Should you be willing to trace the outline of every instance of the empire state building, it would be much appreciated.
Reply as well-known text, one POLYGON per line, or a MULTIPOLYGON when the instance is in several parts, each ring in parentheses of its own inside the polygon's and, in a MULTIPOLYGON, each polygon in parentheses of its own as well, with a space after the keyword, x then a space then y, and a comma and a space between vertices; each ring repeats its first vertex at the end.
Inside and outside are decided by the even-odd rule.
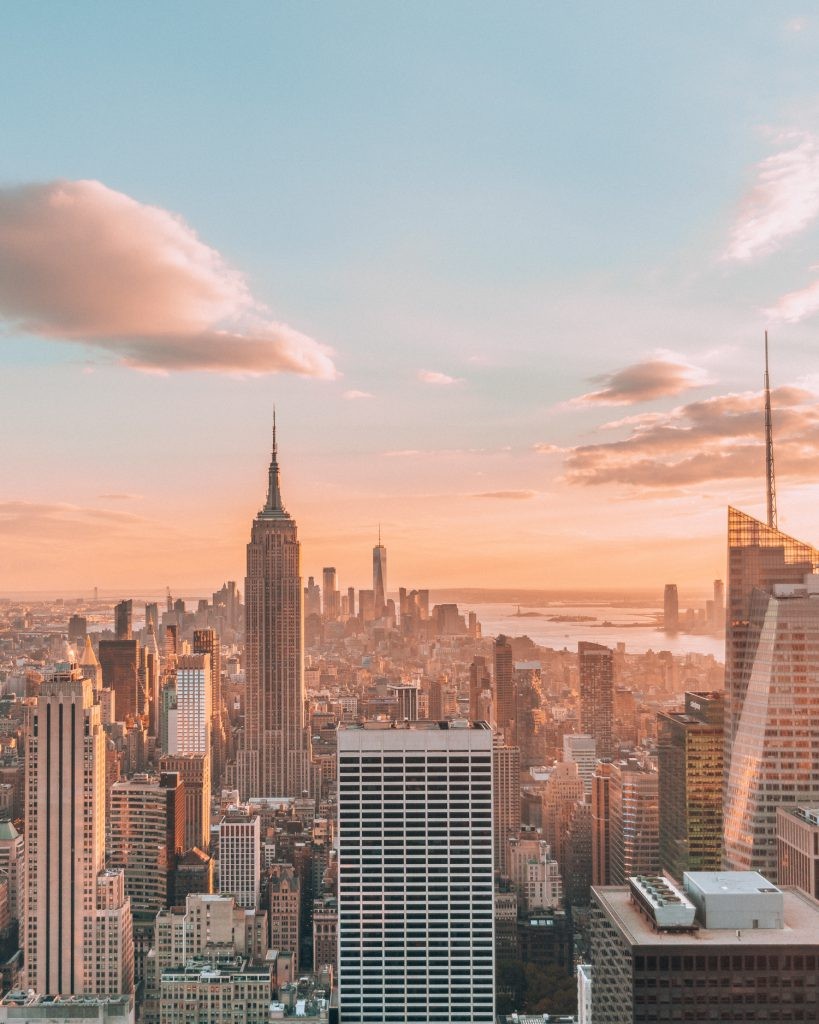
POLYGON ((237 758, 237 782, 243 800, 253 796, 299 797, 309 786, 309 757, 305 723, 303 668, 303 594, 296 523, 282 505, 274 417, 272 449, 266 502, 253 521, 247 552, 247 573, 245 583, 246 627, 246 705, 243 744, 237 758))

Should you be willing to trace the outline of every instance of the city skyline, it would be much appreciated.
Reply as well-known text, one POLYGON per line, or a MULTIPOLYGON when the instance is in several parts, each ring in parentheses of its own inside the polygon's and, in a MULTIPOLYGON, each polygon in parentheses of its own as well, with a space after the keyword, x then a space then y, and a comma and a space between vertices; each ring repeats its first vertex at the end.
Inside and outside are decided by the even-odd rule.
POLYGON ((0 55, 20 88, 0 100, 9 145, 0 156, 0 324, 0 397, 15 443, 5 450, 8 485, 0 509, 0 553, 6 590, 200 585, 204 562, 214 578, 241 579, 241 552, 271 405, 277 403, 291 465, 288 484, 310 568, 334 564, 341 579, 363 585, 367 570, 356 549, 373 546, 380 521, 393 577, 434 586, 582 587, 695 582, 723 575, 722 516, 729 502, 760 516, 765 501, 761 405, 763 330, 769 327, 781 529, 808 536, 813 505, 817 376, 811 362, 819 201, 814 184, 819 150, 814 109, 819 18, 783 12, 781 5, 690 5, 685 18, 628 4, 596 16, 532 6, 409 8, 391 22, 377 4, 323 5, 321 12, 248 3, 237 21, 214 4, 157 11, 157 32, 147 33, 138 12, 10 11, 0 55), (205 118, 208 143, 178 130, 205 118), (61 80, 60 104, 40 84, 55 73, 61 80), (116 123, 105 80, 122 89, 116 123))

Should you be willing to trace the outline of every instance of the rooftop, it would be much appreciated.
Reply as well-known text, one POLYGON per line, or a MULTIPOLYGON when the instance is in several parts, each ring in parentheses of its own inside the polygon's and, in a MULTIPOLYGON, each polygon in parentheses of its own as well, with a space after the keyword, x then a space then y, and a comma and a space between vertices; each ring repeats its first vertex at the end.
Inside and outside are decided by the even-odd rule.
MULTIPOLYGON (((704 951, 709 947, 736 945, 756 947, 805 945, 814 947, 819 953, 819 904, 791 888, 782 888, 784 903, 784 927, 775 929, 742 929, 740 939, 735 929, 709 929, 701 927, 696 933, 656 931, 652 924, 640 911, 631 898, 631 890, 626 886, 593 886, 593 893, 627 943, 633 946, 691 947, 695 945, 704 951)), ((736 874, 729 872, 717 874, 736 874)))
POLYGON ((758 872, 752 871, 722 871, 718 872, 687 872, 686 874, 702 893, 706 895, 714 894, 719 895, 745 895, 778 892, 778 888, 758 872))

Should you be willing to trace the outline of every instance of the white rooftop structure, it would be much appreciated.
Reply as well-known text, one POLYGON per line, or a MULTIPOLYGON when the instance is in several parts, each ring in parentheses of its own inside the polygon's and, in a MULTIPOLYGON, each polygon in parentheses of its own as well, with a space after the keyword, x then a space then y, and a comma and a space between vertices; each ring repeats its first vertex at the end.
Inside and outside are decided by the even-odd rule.
POLYGON ((759 873, 754 871, 723 871, 719 872, 688 872, 683 875, 683 886, 686 894, 697 909, 697 917, 706 929, 781 929, 784 925, 784 893, 759 873))

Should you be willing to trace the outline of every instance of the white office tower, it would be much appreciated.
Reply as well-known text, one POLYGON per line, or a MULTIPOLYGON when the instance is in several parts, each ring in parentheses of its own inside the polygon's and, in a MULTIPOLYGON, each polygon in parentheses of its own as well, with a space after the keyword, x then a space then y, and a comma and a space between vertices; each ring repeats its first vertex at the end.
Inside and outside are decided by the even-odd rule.
POLYGON ((248 909, 257 909, 261 886, 261 828, 259 815, 249 813, 245 808, 232 808, 224 815, 219 825, 219 894, 234 896, 237 906, 248 909))
POLYGON ((210 743, 212 708, 212 688, 210 656, 206 654, 184 655, 178 658, 176 668, 176 710, 169 714, 169 754, 210 754, 210 743))
POLYGON ((447 723, 419 721, 399 726, 378 722, 338 727, 339 790, 339 1003, 341 1024, 494 1024, 493 858, 492 853, 492 734, 487 724, 458 720, 447 723))
POLYGON ((27 826, 25 836, 26 885, 24 930, 25 969, 28 986, 40 993, 115 995, 133 991, 133 946, 129 898, 125 897, 122 871, 105 871, 105 738, 92 684, 75 663, 59 663, 52 678, 42 684, 35 704, 28 708, 25 772, 27 826))

